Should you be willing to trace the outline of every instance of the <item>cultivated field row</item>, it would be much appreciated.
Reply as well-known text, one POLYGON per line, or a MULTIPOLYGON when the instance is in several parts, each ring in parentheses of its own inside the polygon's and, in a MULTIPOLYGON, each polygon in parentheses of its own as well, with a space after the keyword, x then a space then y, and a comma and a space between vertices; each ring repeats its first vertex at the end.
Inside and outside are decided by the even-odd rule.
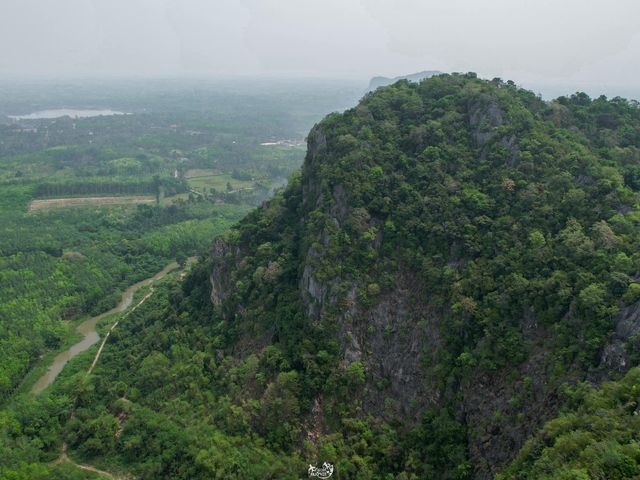
POLYGON ((80 197, 66 198, 44 199, 33 200, 29 205, 28 212, 47 210, 53 208, 58 208, 78 206, 122 205, 123 204, 150 204, 155 202, 155 197, 151 196, 112 196, 108 197, 80 197))

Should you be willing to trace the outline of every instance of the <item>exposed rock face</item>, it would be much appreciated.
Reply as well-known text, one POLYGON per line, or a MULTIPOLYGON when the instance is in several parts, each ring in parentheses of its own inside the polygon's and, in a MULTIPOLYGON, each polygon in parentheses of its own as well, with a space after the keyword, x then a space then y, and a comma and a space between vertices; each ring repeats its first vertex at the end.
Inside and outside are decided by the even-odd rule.
POLYGON ((626 346, 631 344, 637 345, 640 333, 640 301, 634 304, 623 308, 617 318, 616 327, 615 332, 610 342, 605 347, 602 352, 601 359, 601 368, 598 377, 612 373, 625 373, 631 366, 631 364, 626 346))
MULTIPOLYGON (((385 294, 373 307, 365 308, 358 304, 355 292, 360 285, 352 284, 345 298, 329 295, 332 286, 314 279, 313 258, 324 253, 309 248, 300 286, 303 301, 310 317, 320 317, 339 302, 345 303, 346 308, 337 318, 339 325, 339 337, 345 363, 363 362, 367 369, 369 381, 369 393, 364 400, 364 409, 369 412, 380 412, 385 406, 385 399, 393 399, 396 412, 413 419, 426 404, 434 404, 440 396, 438 389, 424 381, 425 373, 421 365, 423 351, 435 351, 440 343, 436 316, 424 305, 420 306, 419 293, 415 291, 415 282, 409 277, 401 275, 395 289, 385 294), (380 382, 387 385, 382 389, 374 385, 380 382), (422 320, 422 327, 416 327, 422 320)), ((336 226, 342 225, 352 212, 348 191, 339 183, 332 189, 329 216, 336 226)), ((317 129, 309 140, 309 152, 306 165, 311 169, 319 164, 326 145, 326 140, 321 130, 317 129)), ((306 181, 303 196, 303 204, 319 206, 322 200, 321 187, 306 181)), ((324 249, 328 248, 328 236, 324 231, 322 244, 324 249)), ((376 219, 369 217, 366 227, 376 223, 376 219)))
MULTIPOLYGON (((319 282, 314 277, 312 267, 309 265, 305 265, 301 281, 301 294, 303 301, 307 307, 306 311, 309 318, 317 318, 320 316, 322 307, 326 305, 327 293, 327 287, 319 282)), ((307 256, 313 256, 317 255, 317 252, 310 250, 307 256)))
POLYGON ((218 238, 214 243, 212 251, 212 258, 214 262, 210 277, 211 287, 211 300, 213 305, 220 307, 223 301, 228 297, 230 289, 230 285, 228 285, 229 273, 229 266, 226 260, 227 254, 231 253, 229 248, 223 239, 218 238))
POLYGON ((381 411, 385 408, 385 399, 393 399, 393 405, 386 405, 402 416, 410 419, 417 420, 419 412, 429 405, 437 405, 442 393, 437 385, 428 381, 427 372, 423 366, 423 357, 437 350, 441 345, 438 324, 438 316, 426 306, 417 304, 417 292, 412 290, 413 280, 409 277, 400 280, 395 291, 385 295, 375 307, 365 312, 355 324, 344 324, 344 329, 350 328, 356 342, 357 349, 348 345, 345 351, 345 362, 351 357, 364 362, 372 379, 370 387, 372 394, 365 398, 364 407, 369 412, 381 411), (376 380, 385 382, 388 386, 379 392, 374 386, 376 380))
POLYGON ((471 132, 477 146, 481 148, 480 157, 482 159, 486 158, 488 143, 495 141, 511 152, 510 165, 514 164, 517 157, 517 147, 516 136, 513 134, 501 135, 497 129, 505 124, 505 114, 499 105, 497 99, 489 96, 469 105, 468 107, 471 132))
POLYGON ((317 173, 320 167, 319 162, 327 147, 326 137, 321 126, 316 126, 311 131, 308 137, 308 147, 307 156, 303 168, 303 204, 306 209, 313 207, 321 201, 320 192, 321 194, 321 186, 317 179, 317 173))

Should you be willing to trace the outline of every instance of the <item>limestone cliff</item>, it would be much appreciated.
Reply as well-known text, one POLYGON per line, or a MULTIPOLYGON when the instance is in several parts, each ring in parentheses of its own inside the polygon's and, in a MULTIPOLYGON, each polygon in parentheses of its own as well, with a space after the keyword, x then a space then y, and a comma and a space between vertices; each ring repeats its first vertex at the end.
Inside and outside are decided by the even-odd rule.
MULTIPOLYGON (((447 412, 464 433, 467 463, 451 459, 451 465, 424 452, 421 460, 433 470, 412 466, 397 452, 391 472, 437 472, 445 478, 490 479, 561 405, 561 385, 589 378, 596 381, 629 367, 625 345, 637 332, 638 305, 619 308, 633 268, 631 263, 616 277, 622 286, 607 287, 610 274, 594 264, 597 255, 621 255, 621 242, 602 243, 602 235, 616 236, 607 221, 636 198, 622 184, 603 193, 609 171, 570 117, 569 107, 545 102, 511 84, 481 81, 472 76, 441 76, 415 85, 405 82, 367 96, 355 109, 328 118, 309 132, 307 154, 300 177, 294 178, 285 192, 250 216, 231 236, 217 241, 212 252, 211 297, 219 315, 234 326, 233 355, 244 356, 295 337, 291 328, 337 343, 338 368, 347 371, 355 364, 364 366, 364 385, 352 392, 353 409, 349 414, 395 425, 400 437, 416 429, 433 412, 447 412), (595 209, 581 208, 589 200, 595 209)), ((344 401, 319 388, 307 413, 315 438, 341 431, 337 405, 344 401)))

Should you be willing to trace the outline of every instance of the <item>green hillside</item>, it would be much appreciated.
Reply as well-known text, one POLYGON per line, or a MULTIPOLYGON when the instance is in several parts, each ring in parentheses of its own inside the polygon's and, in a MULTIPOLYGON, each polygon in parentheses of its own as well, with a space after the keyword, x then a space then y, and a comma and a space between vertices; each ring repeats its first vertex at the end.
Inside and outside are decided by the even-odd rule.
POLYGON ((246 217, 215 243, 183 282, 168 278, 157 294, 114 332, 93 375, 85 378, 81 360, 46 397, 0 418, 0 434, 10 449, 4 468, 52 460, 63 441, 75 457, 107 470, 127 471, 139 478, 229 479, 302 478, 309 464, 333 463, 336 479, 490 479, 502 471, 500 479, 620 479, 638 476, 637 421, 637 371, 598 391, 584 385, 619 378, 639 361, 640 239, 640 110, 635 102, 578 94, 547 102, 510 82, 482 80, 470 74, 437 76, 416 84, 402 81, 365 96, 355 108, 327 117, 309 132, 306 162, 284 191, 246 217), (40 404, 56 412, 44 426, 34 427, 40 404))

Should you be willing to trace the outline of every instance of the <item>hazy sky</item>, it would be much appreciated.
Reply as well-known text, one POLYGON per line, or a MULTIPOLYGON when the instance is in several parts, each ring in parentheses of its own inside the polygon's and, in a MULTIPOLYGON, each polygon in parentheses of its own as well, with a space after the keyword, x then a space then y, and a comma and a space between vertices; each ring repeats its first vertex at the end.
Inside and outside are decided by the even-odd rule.
POLYGON ((520 82, 581 84, 638 85, 640 74, 640 0, 145 0, 0 0, 0 75, 93 76, 175 76, 226 75, 315 76, 364 79, 377 74, 393 76, 428 69, 447 71, 475 71, 488 78, 498 76, 520 82))

